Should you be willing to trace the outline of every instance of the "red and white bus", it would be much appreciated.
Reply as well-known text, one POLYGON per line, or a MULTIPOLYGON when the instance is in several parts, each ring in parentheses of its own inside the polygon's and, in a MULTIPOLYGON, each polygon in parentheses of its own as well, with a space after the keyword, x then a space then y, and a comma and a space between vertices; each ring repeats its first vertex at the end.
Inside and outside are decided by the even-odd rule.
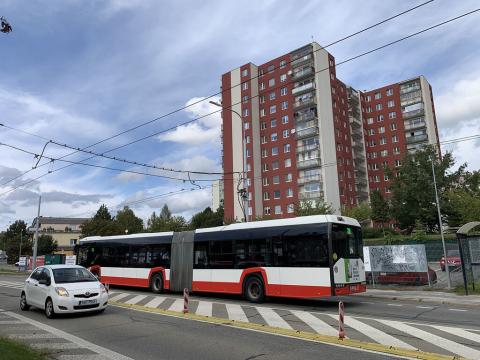
POLYGON ((242 294, 251 302, 260 302, 267 296, 298 298, 315 298, 364 292, 366 288, 360 224, 355 219, 333 215, 316 215, 295 218, 232 224, 220 227, 199 229, 185 232, 144 233, 128 235, 82 238, 77 249, 78 263, 97 272, 102 283, 148 288, 157 293, 165 290, 180 291, 187 288, 194 292, 242 294))

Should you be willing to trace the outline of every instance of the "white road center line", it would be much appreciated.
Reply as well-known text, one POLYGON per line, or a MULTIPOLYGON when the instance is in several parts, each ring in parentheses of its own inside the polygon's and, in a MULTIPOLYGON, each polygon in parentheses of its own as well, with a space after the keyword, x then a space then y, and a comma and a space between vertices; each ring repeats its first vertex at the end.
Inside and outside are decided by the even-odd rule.
POLYGON ((469 310, 463 309, 456 309, 450 308, 447 310, 451 311, 464 312, 468 311, 469 310))
POLYGON ((184 300, 182 299, 176 299, 172 304, 168 309, 168 310, 178 312, 182 312, 184 305, 184 300))
POLYGON ((317 333, 322 334, 334 336, 338 336, 338 331, 334 329, 334 328, 324 321, 318 318, 310 313, 305 311, 293 310, 289 310, 290 312, 317 332, 317 333))
POLYGON ((236 304, 226 304, 226 308, 229 319, 232 320, 245 322, 249 322, 249 321, 245 313, 240 305, 236 304))
POLYGON ((432 334, 428 332, 403 323, 402 322, 387 320, 379 320, 378 321, 399 330, 416 337, 424 341, 431 343, 436 346, 444 349, 448 351, 470 359, 480 359, 480 351, 476 350, 455 342, 439 336, 432 334))
POLYGON ((126 293, 121 293, 119 294, 114 296, 110 298, 109 297, 109 301, 118 301, 132 294, 126 293))
POLYGON ((390 303, 386 305, 389 306, 401 307, 404 305, 400 304, 394 304, 390 303))
POLYGON ((293 328, 277 313, 272 309, 264 307, 255 307, 256 309, 260 314, 269 326, 282 328, 291 329, 293 328))
POLYGON ((7 311, 6 314, 10 316, 42 330, 49 332, 56 335, 77 345, 77 347, 86 348, 109 359, 114 360, 134 360, 131 358, 123 355, 85 340, 73 335, 40 322, 31 319, 13 312, 7 311))
POLYGON ((200 301, 198 305, 197 309, 195 313, 198 315, 207 316, 212 316, 212 311, 213 303, 205 301, 200 301))
POLYGON ((139 295, 125 302, 127 304, 132 304, 132 305, 136 304, 141 301, 147 297, 147 295, 139 295))
MULTIPOLYGON (((404 348, 413 350, 417 350, 416 348, 390 335, 367 324, 346 315, 344 319, 346 325, 358 331, 364 335, 374 340, 374 341, 384 345, 404 348)), ((329 315, 336 319, 338 318, 338 315, 329 315)))
POLYGON ((416 306, 417 308, 426 309, 432 309, 435 307, 427 306, 416 306))
POLYGON ((156 297, 144 305, 145 307, 156 308, 167 298, 164 297, 158 296, 156 297))

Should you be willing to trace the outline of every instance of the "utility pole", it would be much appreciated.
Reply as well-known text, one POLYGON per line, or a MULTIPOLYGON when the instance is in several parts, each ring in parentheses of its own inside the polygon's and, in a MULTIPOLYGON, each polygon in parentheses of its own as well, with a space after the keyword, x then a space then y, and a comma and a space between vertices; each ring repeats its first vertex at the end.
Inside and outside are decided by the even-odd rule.
POLYGON ((22 241, 23 233, 23 229, 21 229, 20 236, 20 240, 19 253, 19 257, 18 261, 19 261, 18 271, 20 271, 20 260, 22 248, 22 241))
POLYGON ((35 227, 35 233, 33 249, 33 258, 32 271, 35 270, 36 266, 37 255, 38 241, 39 226, 40 220, 40 214, 41 198, 41 194, 39 197, 38 209, 36 222, 35 227))
POLYGON ((445 263, 445 267, 447 278, 447 285, 448 289, 451 289, 451 283, 450 274, 447 257, 446 246, 444 236, 442 223, 440 206, 437 187, 434 166, 434 161, 430 156, 430 159, 432 167, 432 172, 434 184, 435 193, 439 224, 441 237, 443 248, 445 263))

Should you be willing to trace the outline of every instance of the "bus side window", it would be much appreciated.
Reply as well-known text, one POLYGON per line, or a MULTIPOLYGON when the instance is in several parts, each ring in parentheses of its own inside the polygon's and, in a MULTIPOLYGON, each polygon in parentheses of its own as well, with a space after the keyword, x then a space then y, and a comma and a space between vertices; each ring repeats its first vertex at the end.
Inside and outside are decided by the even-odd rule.
POLYGON ((208 248, 209 244, 207 240, 202 242, 195 242, 194 245, 194 255, 193 268, 198 269, 202 269, 209 268, 208 255, 208 248))

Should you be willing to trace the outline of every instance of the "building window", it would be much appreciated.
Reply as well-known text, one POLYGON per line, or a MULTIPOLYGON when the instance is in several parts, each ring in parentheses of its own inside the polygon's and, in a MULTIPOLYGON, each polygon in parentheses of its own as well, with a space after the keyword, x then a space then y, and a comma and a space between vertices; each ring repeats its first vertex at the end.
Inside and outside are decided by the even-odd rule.
POLYGON ((399 141, 399 137, 396 135, 395 134, 392 138, 392 142, 395 143, 397 143, 399 141))
POLYGON ((386 92, 387 96, 392 96, 393 94, 393 89, 391 88, 387 89, 386 92))
POLYGON ((393 124, 390 124, 390 128, 393 132, 394 131, 398 128, 397 127, 395 123, 391 123, 393 124))
POLYGON ((384 181, 389 181, 389 176, 385 174, 384 177, 384 181))
POLYGON ((285 129, 284 131, 283 129, 283 138, 288 138, 289 136, 289 129, 285 129))
POLYGON ((288 109, 288 101, 282 101, 281 106, 281 110, 284 110, 288 109))
POLYGON ((262 166, 262 170, 265 172, 268 171, 268 164, 266 163, 265 162, 262 166))
POLYGON ((367 118, 367 124, 373 124, 374 120, 373 122, 373 118, 367 118))
POLYGON ((266 112, 264 108, 261 108, 260 111, 260 117, 264 117, 266 114, 266 112))
POLYGON ((286 74, 282 74, 281 76, 280 74, 280 81, 283 82, 287 81, 287 76, 286 74))
POLYGON ((270 78, 272 79, 269 79, 268 83, 269 87, 271 87, 275 86, 275 78, 270 78))
POLYGON ((366 101, 369 102, 371 101, 371 96, 369 95, 366 96, 366 101))
POLYGON ((371 110, 371 106, 367 106, 366 111, 368 113, 369 113, 373 110, 371 110))
POLYGON ((287 197, 293 197, 293 190, 290 188, 288 188, 286 194, 287 197))
POLYGON ((270 193, 267 191, 263 193, 263 200, 270 200, 270 193))
POLYGON ((270 124, 271 128, 272 128, 276 127, 277 123, 276 119, 272 119, 270 123, 272 124, 270 124))
POLYGON ((242 85, 242 90, 247 90, 248 88, 248 82, 243 82, 242 85))
POLYGON ((389 112, 389 119, 395 119, 396 117, 396 112, 389 112))
POLYGON ((248 122, 244 122, 244 129, 247 130, 250 128, 250 123, 248 122))
POLYGON ((288 91, 287 87, 283 87, 282 89, 281 87, 281 96, 283 96, 287 95, 288 91))
POLYGON ((278 155, 278 147, 272 147, 271 153, 272 151, 272 156, 278 155))
POLYGON ((274 183, 275 185, 280 183, 280 176, 278 175, 274 176, 273 175, 272 181, 273 185, 274 183))
POLYGON ((294 204, 288 204, 287 207, 287 213, 293 213, 294 211, 294 204))
POLYGON ((261 153, 262 158, 264 158, 268 156, 268 154, 267 149, 263 149, 262 148, 261 153))
POLYGON ((386 138, 384 137, 383 136, 380 140, 380 145, 385 145, 386 143, 386 138))
POLYGON ((271 136, 271 141, 277 141, 278 136, 277 135, 276 131, 275 133, 272 133, 271 136))
POLYGON ((384 121, 384 115, 378 115, 377 120, 377 122, 381 122, 384 121))
POLYGON ((372 169, 374 170, 378 170, 379 168, 379 167, 378 163, 374 163, 373 165, 372 163, 372 169))
POLYGON ((266 122, 261 122, 260 126, 261 125, 260 129, 261 127, 261 130, 265 130, 267 127, 267 126, 266 122))
POLYGON ((368 135, 374 135, 375 134, 375 130, 373 129, 368 129, 368 133, 367 131, 368 135))
POLYGON ((261 143, 263 144, 267 143, 267 137, 266 136, 262 136, 261 139, 261 143))
POLYGON ((385 128, 386 127, 382 126, 378 128, 378 133, 381 133, 379 134, 384 133, 385 133, 385 128))
POLYGON ((285 68, 287 63, 286 60, 281 60, 280 63, 280 69, 285 68))
POLYGON ((259 87, 261 91, 262 90, 265 90, 265 86, 264 82, 261 82, 259 87))
POLYGON ((243 116, 246 117, 249 115, 249 110, 250 109, 246 108, 244 109, 243 110, 243 116))
POLYGON ((251 157, 251 153, 250 149, 246 149, 245 152, 247 157, 251 157))
POLYGON ((249 99, 249 96, 247 95, 245 96, 243 96, 242 101, 243 103, 247 103, 249 99))
POLYGON ((272 105, 271 107, 270 105, 270 114, 272 114, 276 112, 276 105, 272 105))
POLYGON ((289 118, 288 115, 284 115, 283 117, 282 115, 282 124, 287 124, 289 122, 289 118))
POLYGON ((269 185, 269 181, 268 177, 266 177, 262 178, 262 180, 263 186, 267 186, 269 185))
POLYGON ((250 136, 248 134, 245 138, 247 144, 249 144, 251 140, 250 136))
POLYGON ((270 207, 264 207, 264 215, 269 215, 271 214, 271 210, 270 207))
POLYGON ((247 172, 250 172, 251 170, 251 164, 249 163, 247 163, 247 172))
POLYGON ((400 154, 400 148, 398 147, 394 147, 394 154, 400 154))
POLYGON ((272 63, 271 65, 268 66, 267 71, 270 73, 274 71, 275 67, 272 63))
POLYGON ((276 94, 273 90, 273 92, 270 92, 269 95, 269 100, 275 100, 276 96, 276 94))
POLYGON ((378 175, 374 175, 376 176, 373 176, 374 181, 376 182, 380 182, 380 179, 378 175))
POLYGON ((381 98, 381 94, 382 93, 379 92, 375 93, 375 99, 377 99, 377 100, 381 98))
POLYGON ((284 149, 283 147, 284 153, 289 153, 291 150, 291 145, 289 144, 284 144, 284 149))
POLYGON ((242 69, 242 77, 248 76, 248 69, 244 69, 243 71, 242 69))
POLYGON ((384 157, 388 156, 388 150, 382 150, 381 152, 381 156, 384 157))
POLYGON ((262 95, 260 96, 259 97, 259 103, 261 104, 265 103, 265 97, 266 96, 262 95))
POLYGON ((289 174, 286 174, 285 178, 285 182, 291 182, 293 179, 293 177, 291 173, 287 173, 289 174))
POLYGON ((378 111, 382 110, 382 104, 376 104, 376 106, 375 106, 377 111, 378 111))
POLYGON ((291 167, 291 159, 289 158, 287 160, 286 158, 284 162, 285 168, 291 167))
POLYGON ((281 205, 276 205, 275 208, 275 214, 282 214, 281 207, 281 205))
POLYGON ((279 190, 276 190, 272 193, 274 193, 274 199, 280 199, 280 197, 281 195, 279 190))
POLYGON ((334 79, 334 74, 332 73, 330 73, 330 76, 333 81, 334 79))
POLYGON ((387 104, 388 107, 391 108, 389 107, 394 107, 395 105, 394 101, 393 100, 389 100, 387 104))
POLYGON ((274 161, 273 163, 272 161, 272 170, 275 170, 279 169, 279 163, 278 161, 274 161))

